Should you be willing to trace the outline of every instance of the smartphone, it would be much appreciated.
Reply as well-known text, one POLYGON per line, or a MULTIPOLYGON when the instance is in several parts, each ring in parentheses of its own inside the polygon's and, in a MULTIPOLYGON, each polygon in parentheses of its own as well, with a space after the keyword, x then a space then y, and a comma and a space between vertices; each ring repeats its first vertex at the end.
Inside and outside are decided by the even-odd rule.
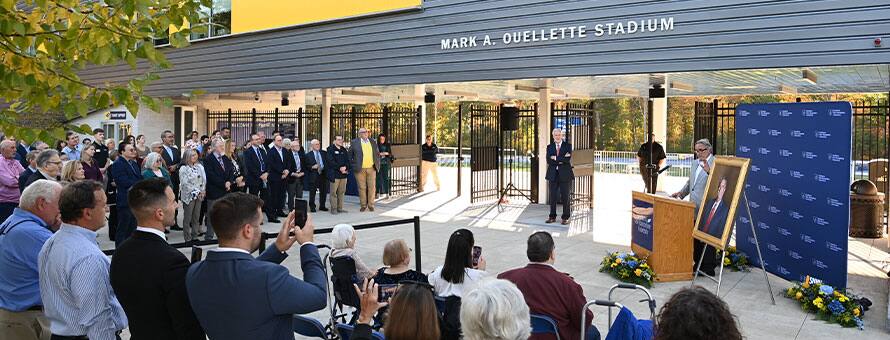
POLYGON ((391 298, 396 292, 398 285, 396 284, 379 284, 378 287, 378 302, 388 302, 391 298))
POLYGON ((295 199, 294 204, 294 221, 295 225, 302 229, 305 225, 308 217, 307 215, 308 209, 308 201, 300 199, 295 199))
POLYGON ((480 246, 474 246, 473 249, 472 253, 473 259, 472 258, 473 265, 474 267, 478 266, 481 255, 482 249, 480 246))
POLYGON ((200 261, 202 260, 203 252, 203 248, 193 245, 191 249, 192 249, 191 258, 191 263, 195 263, 200 261))

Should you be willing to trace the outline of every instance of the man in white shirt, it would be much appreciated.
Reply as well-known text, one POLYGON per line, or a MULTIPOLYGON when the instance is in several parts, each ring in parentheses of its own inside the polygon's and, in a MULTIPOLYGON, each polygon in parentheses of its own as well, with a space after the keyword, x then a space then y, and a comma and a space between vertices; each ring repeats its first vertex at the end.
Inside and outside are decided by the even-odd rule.
MULTIPOLYGON (((712 154, 712 147, 710 143, 707 139, 701 139, 694 144, 694 151, 696 155, 696 161, 693 165, 689 180, 681 190, 671 195, 672 197, 681 199, 689 196, 690 201, 696 205, 696 215, 705 195, 706 185, 708 181, 708 177, 713 166, 715 157, 712 154)), ((701 252, 704 248, 706 252, 701 268, 702 272, 712 276, 715 274, 714 267, 717 266, 715 249, 697 240, 694 240, 694 252, 693 259, 697 262, 701 257, 701 252)))

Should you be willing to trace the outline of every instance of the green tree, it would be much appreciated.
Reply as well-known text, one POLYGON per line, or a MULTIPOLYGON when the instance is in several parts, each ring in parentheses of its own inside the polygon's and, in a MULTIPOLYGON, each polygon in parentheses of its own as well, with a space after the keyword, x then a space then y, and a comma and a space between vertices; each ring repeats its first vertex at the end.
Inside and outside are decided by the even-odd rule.
POLYGON ((88 115, 90 110, 124 105, 135 115, 140 103, 156 110, 162 102, 144 94, 143 88, 150 82, 157 79, 156 70, 171 67, 163 53, 154 48, 154 39, 167 38, 173 47, 188 46, 187 36, 193 31, 187 27, 187 22, 198 22, 198 13, 201 6, 211 6, 211 0, 115 0, 93 1, 71 0, 0 0, 0 97, 5 103, 0 116, 0 131, 27 141, 38 139, 50 141, 64 138, 65 130, 72 129, 83 132, 90 127, 59 124, 52 126, 33 126, 22 122, 32 121, 35 115, 61 115, 67 120, 88 115), (87 68, 116 64, 126 62, 132 69, 132 76, 114 83, 93 84, 81 80, 77 73, 87 68))

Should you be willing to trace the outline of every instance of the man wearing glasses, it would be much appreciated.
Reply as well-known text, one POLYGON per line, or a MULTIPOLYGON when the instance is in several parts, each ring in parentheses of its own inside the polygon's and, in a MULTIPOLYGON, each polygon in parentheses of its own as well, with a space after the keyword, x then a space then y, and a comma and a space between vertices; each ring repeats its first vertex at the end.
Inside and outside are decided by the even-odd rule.
POLYGON ((37 169, 35 173, 31 174, 25 184, 25 188, 38 180, 43 179, 58 181, 62 166, 62 162, 58 152, 52 149, 43 151, 36 157, 37 169))
MULTIPOLYGON (((708 177, 713 166, 715 158, 712 153, 712 147, 710 143, 707 139, 701 139, 695 143, 694 150, 696 157, 696 161, 691 168, 690 177, 685 186, 678 192, 671 195, 672 197, 681 199, 689 196, 690 201, 694 203, 696 207, 696 216, 706 193, 705 189, 708 181, 708 177)), ((705 256, 701 268, 703 273, 713 276, 715 274, 714 267, 716 266, 715 249, 707 245, 705 256)), ((701 254, 704 244, 695 239, 694 244, 694 260, 697 261, 701 258, 701 254)))

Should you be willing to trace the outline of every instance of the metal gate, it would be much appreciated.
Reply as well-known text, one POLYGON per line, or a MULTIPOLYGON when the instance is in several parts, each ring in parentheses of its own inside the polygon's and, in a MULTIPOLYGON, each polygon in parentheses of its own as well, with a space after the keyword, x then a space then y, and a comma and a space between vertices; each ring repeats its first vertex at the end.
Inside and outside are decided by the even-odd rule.
MULTIPOLYGON (((347 143, 358 136, 358 128, 367 128, 370 133, 370 138, 374 138, 381 133, 385 133, 394 150, 394 154, 401 150, 416 150, 417 160, 407 160, 404 156, 396 155, 396 162, 390 172, 391 184, 391 194, 395 196, 416 193, 419 185, 419 152, 422 139, 420 128, 421 106, 415 107, 411 105, 395 105, 379 107, 358 105, 352 106, 332 106, 330 118, 330 133, 329 140, 332 144, 335 136, 342 136, 347 143)), ((408 157, 413 158, 415 151, 410 151, 408 157)))
POLYGON ((305 109, 301 108, 294 111, 283 111, 276 109, 272 111, 258 111, 254 109, 247 111, 236 111, 230 110, 213 112, 208 110, 206 118, 208 130, 219 130, 226 127, 230 128, 232 139, 237 146, 241 146, 249 140, 251 134, 258 131, 262 131, 268 136, 272 136, 273 131, 281 131, 285 138, 302 141, 302 145, 306 148, 306 142, 312 139, 321 139, 321 112, 316 106, 305 109))
MULTIPOLYGON (((488 104, 475 104, 468 107, 468 117, 470 125, 471 169, 471 203, 496 200, 504 193, 507 197, 522 196, 527 197, 531 203, 538 203, 538 185, 537 104, 527 107, 519 108, 517 125, 518 129, 514 131, 502 131, 500 124, 502 107, 488 104)), ((459 115, 463 117, 463 106, 460 106, 459 115)))
POLYGON ((594 190, 593 159, 596 144, 595 125, 595 101, 590 101, 588 105, 567 103, 558 107, 556 103, 551 103, 551 127, 564 129, 565 133, 565 138, 573 147, 573 160, 576 164, 574 186, 571 194, 573 206, 585 206, 593 207, 594 190))
POLYGON ((735 106, 722 103, 715 99, 713 102, 696 102, 694 116, 694 142, 706 137, 712 145, 714 154, 719 155, 735 155, 735 106))

